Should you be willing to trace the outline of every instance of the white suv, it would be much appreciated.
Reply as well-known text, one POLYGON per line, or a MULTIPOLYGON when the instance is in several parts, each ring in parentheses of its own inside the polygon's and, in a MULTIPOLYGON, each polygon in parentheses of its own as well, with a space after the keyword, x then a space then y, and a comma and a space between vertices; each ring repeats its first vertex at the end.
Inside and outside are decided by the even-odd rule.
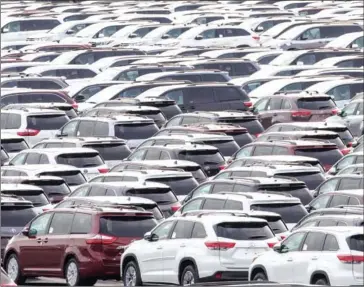
POLYGON ((288 283, 311 284, 335 286, 339 285, 344 286, 354 285, 363 286, 364 282, 363 274, 364 270, 364 232, 362 227, 310 227, 297 230, 288 237, 280 244, 275 245, 272 251, 266 253, 256 258, 250 267, 249 272, 249 279, 262 281, 267 280, 282 283, 288 283))
POLYGON ((190 216, 167 219, 151 231, 145 234, 144 239, 136 241, 130 244, 123 254, 121 260, 121 276, 125 286, 140 286, 146 282, 176 284, 187 286, 202 281, 216 281, 236 279, 247 279, 248 269, 253 259, 260 253, 269 251, 278 240, 273 233, 266 220, 255 218, 216 214, 201 214, 195 216, 190 216))

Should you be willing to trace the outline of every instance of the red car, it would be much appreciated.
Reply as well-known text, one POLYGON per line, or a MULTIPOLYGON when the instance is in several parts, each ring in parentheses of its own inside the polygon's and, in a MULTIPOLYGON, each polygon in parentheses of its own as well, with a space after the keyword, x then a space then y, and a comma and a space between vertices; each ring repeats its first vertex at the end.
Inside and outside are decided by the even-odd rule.
POLYGON ((137 208, 123 206, 119 208, 87 206, 79 206, 75 208, 63 208, 51 210, 41 214, 35 218, 17 235, 10 240, 5 250, 4 265, 9 276, 16 284, 24 284, 27 277, 35 277, 39 276, 65 278, 69 286, 92 286, 99 280, 119 279, 120 273, 120 255, 128 245, 134 240, 142 238, 144 234, 156 226, 157 222, 152 213, 137 208))

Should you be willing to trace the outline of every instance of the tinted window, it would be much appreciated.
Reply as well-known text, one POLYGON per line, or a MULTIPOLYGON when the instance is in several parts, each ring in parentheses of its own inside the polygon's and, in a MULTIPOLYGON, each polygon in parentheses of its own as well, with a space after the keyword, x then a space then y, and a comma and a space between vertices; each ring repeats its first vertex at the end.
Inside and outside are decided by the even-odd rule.
POLYGON ((296 223, 306 215, 308 214, 307 211, 302 204, 294 204, 286 203, 288 204, 281 203, 283 204, 253 204, 251 207, 252 210, 257 210, 274 212, 280 214, 283 220, 287 223, 296 223))
POLYGON ((318 159, 324 165, 331 165, 335 164, 338 160, 342 158, 342 154, 339 149, 320 148, 314 149, 316 148, 309 148, 307 149, 296 149, 295 151, 295 155, 310 157, 312 157, 318 159))
POLYGON ((364 235, 362 234, 357 234, 359 235, 354 235, 346 239, 347 242, 349 246, 350 250, 358 251, 363 252, 364 252, 364 235))
POLYGON ((104 122, 101 122, 99 121, 95 123, 94 124, 93 136, 100 137, 104 136, 108 136, 109 134, 109 128, 108 123, 104 122))
POLYGON ((154 201, 158 204, 159 203, 167 204, 174 203, 178 201, 176 196, 172 191, 171 189, 163 188, 150 188, 148 189, 134 189, 127 191, 126 195, 131 195, 138 196, 149 199, 154 201))
POLYGON ((73 153, 69 153, 71 154, 62 154, 58 156, 56 160, 58 164, 62 164, 74 166, 80 168, 87 168, 99 166, 105 164, 99 155, 100 154, 88 153, 79 154, 73 153))
POLYGON ((32 202, 35 207, 42 206, 49 204, 49 200, 48 199, 42 190, 33 190, 35 189, 25 190, 20 189, 15 191, 10 191, 2 190, 1 192, 4 194, 12 194, 23 197, 26 200, 28 200, 32 202))
POLYGON ((348 196, 338 195, 334 195, 329 205, 329 207, 333 207, 341 205, 347 205, 349 200, 349 197, 348 196))
POLYGON ((107 188, 106 187, 98 186, 92 186, 90 191, 88 195, 89 196, 104 196, 106 193, 107 188))
POLYGON ((286 173, 282 174, 282 175, 290 177, 293 177, 301 181, 305 182, 308 188, 308 189, 312 190, 316 188, 319 185, 326 180, 324 175, 320 172, 310 172, 300 173, 296 173, 292 172, 294 173, 286 173))
MULTIPOLYGON (((70 171, 52 172, 44 172, 39 175, 44 175, 57 176, 63 178, 65 181, 69 186, 73 186, 82 184, 86 182, 86 180, 81 171, 75 170, 74 171, 70 171)), ((64 185, 63 187, 57 187, 57 193, 58 191, 59 190, 65 190, 65 189, 64 185)))
POLYGON ((239 146, 236 142, 235 140, 223 140, 211 141, 209 140, 204 142, 205 144, 214 146, 219 149, 223 156, 232 156, 235 152, 239 150, 240 147, 239 146))
POLYGON ((115 136, 119 138, 122 138, 127 140, 134 139, 145 139, 153 136, 159 130, 157 126, 153 123, 141 123, 139 124, 116 124, 115 127, 115 136))
POLYGON ((70 120, 69 119, 66 115, 38 115, 36 116, 28 116, 27 119, 27 127, 28 129, 41 130, 57 130, 59 129, 70 120))
POLYGON ((147 181, 152 181, 161 183, 170 186, 173 191, 176 195, 186 195, 191 191, 198 186, 198 182, 192 177, 167 177, 163 178, 152 178, 147 181))
POLYGON ((74 217, 71 230, 71 234, 86 234, 91 232, 92 222, 92 217, 90 214, 76 213, 74 217))
POLYGON ((337 190, 342 190, 357 189, 361 189, 361 187, 360 183, 362 183, 362 178, 360 177, 358 178, 342 178, 340 181, 340 182, 339 186, 337 190))
POLYGON ((234 76, 248 76, 254 73, 258 70, 255 66, 250 63, 233 63, 235 70, 234 76))
POLYGON ((260 145, 256 146, 256 147, 254 151, 254 155, 257 156, 271 155, 273 151, 273 146, 269 146, 260 145))
POLYGON ((309 232, 306 238, 302 247, 302 251, 321 251, 323 247, 324 241, 326 236, 324 233, 314 232, 309 232))
POLYGON ((215 199, 206 199, 206 200, 202 208, 202 209, 211 210, 222 210, 224 206, 225 202, 225 200, 215 199))
POLYGON ((271 218, 265 218, 268 222, 268 224, 273 231, 273 232, 277 234, 278 233, 286 232, 288 230, 285 224, 284 223, 281 219, 271 218))
POLYGON ((179 159, 182 160, 192 161, 198 163, 198 164, 211 163, 220 164, 220 163, 224 162, 224 160, 222 156, 219 151, 213 150, 200 150, 192 151, 194 150, 190 150, 188 151, 184 151, 179 153, 179 159))
POLYGON ((102 234, 119 237, 123 237, 142 238, 146 232, 150 231, 156 226, 157 222, 154 218, 148 217, 138 217, 116 216, 104 216, 100 218, 100 233, 102 234))
POLYGON ((3 115, 1 116, 1 120, 2 124, 1 125, 1 129, 16 129, 20 128, 21 124, 21 116, 18 114, 12 114, 8 113, 6 118, 7 118, 6 124, 4 126, 3 119, 3 115))
POLYGON ((229 210, 242 210, 243 208, 242 203, 238 201, 228 200, 227 200, 225 204, 224 209, 229 210))
POLYGON ((337 221, 336 220, 328 219, 323 219, 319 221, 318 226, 335 226, 337 225, 337 221))
POLYGON ((88 144, 83 146, 83 147, 90 148, 97 150, 102 158, 106 161, 117 160, 121 160, 127 157, 131 152, 128 146, 124 144, 117 143, 113 144, 109 144, 88 144))
POLYGON ((57 195, 64 195, 69 194, 70 190, 68 186, 62 180, 58 180, 38 181, 34 181, 28 180, 30 181, 26 181, 26 184, 30 184, 38 186, 43 189, 46 194, 50 197, 57 195))
POLYGON ((194 222, 182 220, 178 220, 176 224, 174 229, 171 235, 171 239, 178 239, 187 238, 191 238, 192 233, 192 229, 194 225, 194 222))
POLYGON ((215 232, 218 237, 228 238, 234 240, 264 240, 275 237, 272 232, 267 223, 261 222, 226 222, 218 224, 214 227, 215 232))
POLYGON ((332 109, 336 107, 336 106, 332 99, 314 98, 306 98, 302 99, 299 99, 297 102, 297 107, 300 109, 316 110, 327 109, 332 109))
POLYGON ((201 223, 196 222, 193 228, 192 233, 192 238, 205 238, 207 236, 204 227, 201 223))
POLYGON ((228 101, 244 101, 244 100, 248 101, 249 99, 247 95, 241 90, 243 89, 238 90, 237 88, 228 87, 224 87, 222 88, 214 88, 214 91, 219 101, 223 101, 221 102, 228 101))
POLYGON ((198 88, 194 88, 186 89, 182 92, 185 94, 185 100, 184 98, 185 103, 191 103, 189 102, 196 103, 210 103, 215 102, 215 100, 212 88, 206 87, 202 87, 198 88))
POLYGON ((57 213, 59 212, 55 213, 51 221, 48 233, 52 235, 61 234, 68 234, 70 231, 71 227, 70 223, 72 222, 74 214, 72 213, 57 213))
POLYGON ((29 148, 27 144, 24 139, 20 138, 19 139, 15 138, 16 139, 3 139, 1 140, 1 144, 4 149, 7 153, 18 152, 29 148))
POLYGON ((327 233, 323 248, 323 251, 337 251, 339 248, 338 243, 335 237, 335 236, 328 234, 327 233))
POLYGON ((33 208, 15 205, 11 206, 3 205, 2 203, 1 208, 1 226, 4 227, 23 227, 33 219, 37 214, 34 210, 33 208))
POLYGON ((234 183, 215 183, 213 187, 212 193, 214 193, 227 192, 232 191, 233 187, 234 187, 234 183))

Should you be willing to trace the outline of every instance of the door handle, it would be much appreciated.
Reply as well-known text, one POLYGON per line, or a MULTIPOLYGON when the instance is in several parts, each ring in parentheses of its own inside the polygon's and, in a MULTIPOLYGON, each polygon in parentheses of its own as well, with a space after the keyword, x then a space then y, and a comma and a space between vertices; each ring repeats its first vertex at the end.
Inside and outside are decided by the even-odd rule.
POLYGON ((40 238, 38 238, 37 241, 38 243, 42 243, 42 239, 40 238))
POLYGON ((186 247, 186 245, 185 244, 181 244, 180 247, 186 247))
POLYGON ((155 249, 159 250, 163 249, 162 246, 159 246, 155 249))
POLYGON ((48 241, 48 238, 46 238, 42 241, 45 243, 49 242, 48 241))
POLYGON ((275 113, 274 112, 273 116, 277 116, 279 114, 275 113))
POLYGON ((318 257, 312 257, 311 260, 318 260, 318 257))
POLYGON ((287 260, 288 262, 292 262, 293 260, 293 258, 288 258, 287 260))

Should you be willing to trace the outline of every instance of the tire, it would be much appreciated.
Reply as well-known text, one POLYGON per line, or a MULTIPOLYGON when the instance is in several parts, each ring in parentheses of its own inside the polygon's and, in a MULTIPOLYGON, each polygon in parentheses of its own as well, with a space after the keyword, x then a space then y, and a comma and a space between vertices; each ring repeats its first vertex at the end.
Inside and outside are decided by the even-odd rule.
POLYGON ((25 283, 26 279, 27 278, 23 276, 20 269, 19 262, 17 255, 13 253, 7 259, 5 265, 6 272, 7 272, 9 277, 18 285, 22 285, 25 283))
POLYGON ((268 281, 268 279, 265 273, 264 272, 260 272, 258 273, 253 277, 253 281, 268 281))
POLYGON ((140 271, 138 265, 135 261, 129 261, 124 268, 123 273, 123 278, 122 278, 124 286, 130 287, 135 286, 142 286, 143 284, 141 278, 140 271))
POLYGON ((313 283, 315 285, 319 285, 330 286, 330 285, 327 279, 325 278, 320 278, 316 279, 313 283))
POLYGON ((190 265, 189 265, 184 268, 184 269, 181 276, 180 283, 181 286, 189 286, 199 282, 199 277, 197 271, 196 271, 194 266, 190 265))
POLYGON ((64 272, 66 281, 68 286, 82 286, 80 278, 78 262, 73 258, 72 258, 68 260, 65 266, 64 272))

